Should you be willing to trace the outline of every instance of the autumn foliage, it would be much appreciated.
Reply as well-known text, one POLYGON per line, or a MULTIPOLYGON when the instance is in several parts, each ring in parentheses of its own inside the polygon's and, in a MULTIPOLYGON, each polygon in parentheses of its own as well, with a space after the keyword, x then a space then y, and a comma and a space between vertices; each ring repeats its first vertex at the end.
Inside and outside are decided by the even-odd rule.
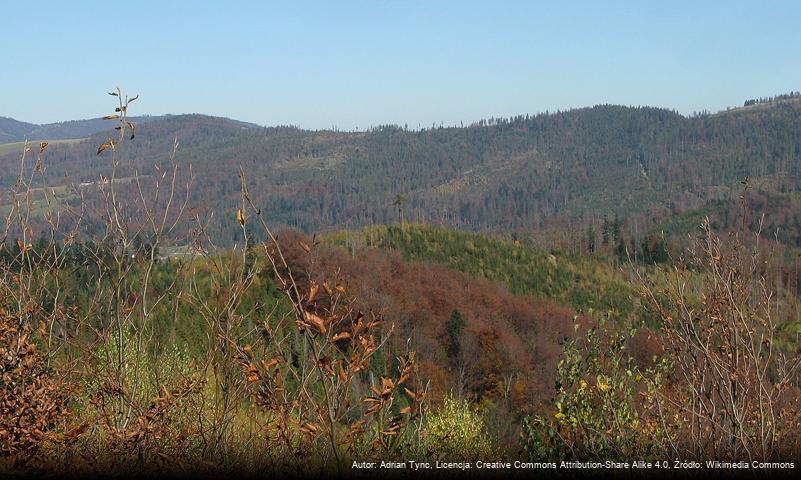
POLYGON ((0 395, 0 461, 6 467, 23 468, 41 459, 41 450, 64 439, 63 424, 69 413, 67 407, 70 391, 67 385, 59 381, 59 377, 47 364, 47 357, 37 346, 36 340, 41 340, 43 329, 38 332, 32 331, 30 324, 23 318, 14 317, 0 305, 0 395))
MULTIPOLYGON (((454 391, 474 400, 491 400, 508 399, 514 409, 519 410, 547 401, 553 393, 553 374, 561 351, 560 340, 573 334, 571 321, 576 311, 548 300, 514 295, 501 285, 482 279, 477 279, 459 271, 435 264, 405 261, 397 254, 369 248, 354 256, 340 248, 321 245, 313 256, 306 255, 300 246, 312 240, 296 232, 283 232, 278 238, 289 264, 294 270, 303 271, 313 265, 317 271, 339 276, 357 296, 360 308, 384 312, 385 328, 394 324, 393 348, 400 348, 408 342, 418 353, 420 364, 430 378, 442 379, 432 383, 432 393, 439 399, 447 392, 454 391), (455 310, 464 318, 464 326, 458 333, 459 352, 454 358, 449 356, 448 345, 451 340, 446 327, 448 320, 455 310)), ((319 279, 302 276, 295 279, 305 288, 311 283, 318 283, 319 279)))
POLYGON ((751 242, 723 242, 708 226, 686 258, 672 258, 660 249, 660 261, 621 264, 621 258, 605 258, 603 249, 588 257, 480 235, 406 223, 398 198, 400 224, 318 237, 291 230, 275 231, 244 166, 238 171, 236 201, 226 207, 234 248, 219 248, 203 210, 191 204, 192 175, 183 175, 177 138, 170 143, 169 163, 144 171, 124 161, 122 152, 137 140, 136 125, 127 118, 130 99, 115 90, 114 133, 91 153, 109 165, 94 197, 70 206, 40 204, 48 144, 24 148, 0 244, 0 473, 40 471, 113 474, 130 472, 198 474, 346 472, 354 459, 468 460, 527 456, 537 460, 650 457, 669 451, 682 458, 747 456, 764 460, 793 457, 799 445, 798 349, 787 321, 797 300, 793 288, 774 294, 770 266, 751 242))

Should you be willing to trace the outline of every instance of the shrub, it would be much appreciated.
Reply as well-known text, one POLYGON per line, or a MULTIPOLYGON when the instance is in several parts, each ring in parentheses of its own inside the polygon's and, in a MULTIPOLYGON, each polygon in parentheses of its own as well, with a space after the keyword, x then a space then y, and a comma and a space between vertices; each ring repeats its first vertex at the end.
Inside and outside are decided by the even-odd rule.
MULTIPOLYGON (((555 403, 556 411, 549 415, 524 418, 521 441, 523 449, 533 460, 578 459, 583 460, 636 457, 643 458, 659 451, 657 447, 641 435, 646 427, 636 408, 636 394, 648 377, 651 384, 658 384, 661 377, 657 370, 641 371, 627 351, 627 335, 608 333, 603 335, 595 328, 590 328, 583 337, 563 343, 563 354, 557 369, 557 393, 555 403)), ((633 329, 628 335, 636 334, 633 329)))
POLYGON ((643 280, 645 296, 661 322, 661 333, 673 374, 668 388, 660 389, 651 406, 652 413, 664 426, 662 441, 666 449, 683 458, 756 459, 784 459, 791 455, 797 455, 798 439, 796 432, 801 424, 797 385, 801 360, 795 336, 779 328, 783 300, 777 293, 765 270, 768 263, 761 249, 759 231, 751 238, 734 233, 728 242, 714 233, 707 218, 703 225, 703 233, 692 246, 687 259, 678 263, 665 285, 659 286, 643 280), (692 281, 693 275, 702 275, 703 282, 692 281))
POLYGON ((62 383, 47 364, 47 358, 38 349, 33 338, 41 336, 31 331, 30 324, 24 319, 15 318, 0 307, 0 466, 20 468, 29 465, 42 448, 59 440, 59 424, 69 414, 66 406, 69 393, 66 384, 62 383))
POLYGON ((487 434, 482 417, 465 401, 457 401, 451 396, 446 396, 442 404, 438 410, 429 414, 425 421, 423 433, 423 446, 425 454, 436 458, 451 461, 470 460, 478 458, 487 458, 493 451, 491 442, 487 434))

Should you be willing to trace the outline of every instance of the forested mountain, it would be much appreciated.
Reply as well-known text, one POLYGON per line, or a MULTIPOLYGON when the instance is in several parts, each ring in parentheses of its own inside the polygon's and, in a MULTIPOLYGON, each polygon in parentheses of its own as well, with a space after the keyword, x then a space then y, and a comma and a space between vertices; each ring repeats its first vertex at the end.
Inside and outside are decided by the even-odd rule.
MULTIPOLYGON (((110 123, 100 118, 67 121, 45 124, 34 124, 20 121, 6 117, 0 117, 0 143, 21 142, 26 140, 35 141, 43 141, 84 138, 108 129, 110 123)), ((130 118, 130 120, 141 124, 170 117, 170 115, 164 116, 143 116, 130 118)))
MULTIPOLYGON (((728 197, 746 176, 770 191, 796 192, 801 174, 801 101, 794 97, 724 112, 687 117, 665 109, 604 105, 562 112, 481 121, 463 128, 434 128, 415 131, 387 125, 364 132, 309 131, 291 127, 259 128, 232 120, 196 115, 183 115, 155 119, 137 128, 137 137, 124 152, 121 176, 152 173, 154 164, 165 164, 175 136, 183 146, 176 157, 194 175, 190 204, 217 214, 209 229, 220 244, 230 244, 239 240, 232 213, 240 202, 239 166, 244 167, 252 195, 272 222, 311 231, 405 220, 439 223, 475 230, 530 230, 551 227, 575 230, 604 215, 620 214, 642 229, 656 218, 696 208, 728 197)), ((47 156, 45 178, 63 184, 93 181, 108 173, 108 152, 96 156, 96 147, 114 133, 109 130, 76 145, 53 145, 47 156)), ((11 153, 0 157, 0 185, 12 185, 19 154, 11 153)), ((120 187, 124 195, 136 195, 134 185, 120 187)))
POLYGON ((0 117, 0 143, 2 143, 18 141, 25 136, 25 133, 31 131, 36 128, 36 125, 24 122, 18 121, 14 119, 6 117, 0 117))

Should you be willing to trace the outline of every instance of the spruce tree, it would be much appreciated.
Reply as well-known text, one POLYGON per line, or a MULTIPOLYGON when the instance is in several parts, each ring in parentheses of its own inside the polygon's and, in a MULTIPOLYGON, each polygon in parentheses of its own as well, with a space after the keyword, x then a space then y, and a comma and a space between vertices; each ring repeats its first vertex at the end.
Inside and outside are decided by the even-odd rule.
POLYGON ((445 325, 447 338, 446 352, 450 361, 455 361, 458 357, 461 351, 460 339, 462 331, 466 325, 466 323, 462 317, 461 313, 457 310, 453 310, 445 325))

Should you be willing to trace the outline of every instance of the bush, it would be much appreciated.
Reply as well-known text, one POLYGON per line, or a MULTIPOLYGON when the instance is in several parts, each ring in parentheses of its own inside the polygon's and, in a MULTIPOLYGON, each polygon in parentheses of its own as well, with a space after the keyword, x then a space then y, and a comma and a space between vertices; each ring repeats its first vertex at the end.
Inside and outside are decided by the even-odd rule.
POLYGON ((801 425, 797 373, 801 360, 796 336, 780 329, 783 300, 766 270, 769 264, 760 244, 760 235, 733 234, 727 241, 714 234, 707 218, 702 226, 703 232, 690 248, 688 258, 680 262, 664 287, 644 281, 645 297, 661 322, 661 334, 671 366, 670 388, 660 389, 651 406, 654 414, 665 427, 662 440, 666 450, 681 458, 753 459, 766 460, 797 458, 798 438, 796 433, 801 425), (702 275, 702 281, 693 281, 693 275, 702 275))
POLYGON ((58 375, 47 364, 47 359, 37 346, 34 339, 41 340, 42 334, 32 331, 29 321, 11 316, 0 305, 0 471, 5 467, 19 468, 28 466, 41 454, 43 449, 60 439, 57 426, 68 416, 67 401, 70 393, 66 384, 61 382, 58 375))
POLYGON ((470 460, 478 458, 485 458, 492 453, 493 449, 482 418, 478 413, 474 411, 466 401, 457 401, 451 396, 447 396, 438 410, 429 414, 426 420, 423 432, 423 444, 426 454, 435 458, 451 461, 470 460))
MULTIPOLYGON (((660 383, 661 376, 658 370, 641 371, 627 351, 627 336, 613 333, 602 335, 594 328, 590 328, 583 337, 563 344, 563 359, 558 363, 556 409, 552 415, 526 417, 523 422, 522 447, 532 460, 574 459, 583 460, 638 457, 644 458, 660 452, 658 446, 652 443, 644 433, 651 427, 643 421, 636 407, 636 394, 645 385, 655 386, 660 383)), ((628 334, 633 337, 636 331, 632 330, 628 334)), ((647 389, 645 398, 652 394, 647 389)))

